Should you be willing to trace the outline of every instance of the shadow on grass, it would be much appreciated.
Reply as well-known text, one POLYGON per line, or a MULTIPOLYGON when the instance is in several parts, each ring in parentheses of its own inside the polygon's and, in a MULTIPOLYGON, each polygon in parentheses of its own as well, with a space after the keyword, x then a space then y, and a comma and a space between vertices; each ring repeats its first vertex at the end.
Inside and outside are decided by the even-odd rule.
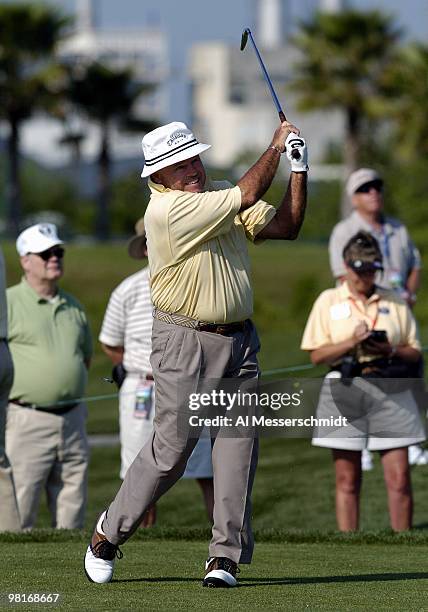
POLYGON ((286 577, 281 578, 263 579, 244 578, 240 580, 240 587, 285 585, 300 584, 319 584, 336 583, 369 582, 378 582, 428 579, 428 572, 414 572, 410 573, 395 573, 367 574, 344 576, 303 577, 288 578, 286 577))
POLYGON ((428 523, 426 522, 422 523, 420 523, 416 525, 413 526, 413 529, 416 530, 426 530, 428 527, 428 523))
POLYGON ((146 583, 151 583, 174 582, 202 582, 202 577, 197 578, 175 577, 167 577, 164 576, 160 577, 150 577, 140 578, 118 579, 113 579, 111 582, 112 584, 117 583, 139 583, 137 582, 146 583))
MULTIPOLYGON (((415 580, 428 579, 428 572, 413 572, 411 573, 395 573, 367 574, 343 576, 299 577, 257 578, 243 578, 239 580, 239 588, 261 586, 294 585, 339 583, 366 582, 379 582, 409 580, 415 580)), ((202 582, 202 578, 168 577, 158 577, 134 578, 118 580, 113 580, 112 583, 137 583, 188 582, 202 582)))

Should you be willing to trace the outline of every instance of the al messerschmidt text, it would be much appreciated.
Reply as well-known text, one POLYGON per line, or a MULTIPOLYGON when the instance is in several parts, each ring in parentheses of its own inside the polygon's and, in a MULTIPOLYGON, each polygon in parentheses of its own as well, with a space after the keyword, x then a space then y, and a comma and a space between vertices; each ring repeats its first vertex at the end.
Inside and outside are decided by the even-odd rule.
POLYGON ((326 418, 318 418, 314 416, 302 418, 303 417, 287 418, 272 418, 264 416, 251 415, 239 416, 235 418, 224 416, 216 416, 212 418, 200 417, 196 415, 189 416, 189 425, 192 427, 235 427, 239 426, 252 427, 258 426, 269 427, 344 427, 348 425, 348 421, 346 417, 342 416, 333 416, 326 418))

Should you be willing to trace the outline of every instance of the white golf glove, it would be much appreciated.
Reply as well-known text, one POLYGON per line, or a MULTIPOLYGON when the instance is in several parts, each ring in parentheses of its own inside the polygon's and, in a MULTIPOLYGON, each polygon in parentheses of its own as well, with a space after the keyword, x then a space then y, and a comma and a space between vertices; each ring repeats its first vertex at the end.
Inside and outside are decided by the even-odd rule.
POLYGON ((291 164, 291 172, 306 172, 309 170, 307 149, 305 140, 301 136, 297 136, 295 133, 291 132, 288 136, 285 142, 285 153, 291 164))

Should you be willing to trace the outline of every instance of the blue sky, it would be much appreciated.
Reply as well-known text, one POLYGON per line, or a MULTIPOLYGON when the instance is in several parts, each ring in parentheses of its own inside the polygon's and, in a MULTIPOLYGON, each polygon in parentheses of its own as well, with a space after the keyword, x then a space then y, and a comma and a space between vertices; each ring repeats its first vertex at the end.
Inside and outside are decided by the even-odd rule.
MULTIPOLYGON (((189 49, 195 42, 213 40, 222 40, 238 46, 243 28, 254 27, 256 0, 93 0, 98 7, 99 25, 106 28, 115 27, 135 27, 153 24, 161 26, 166 31, 170 48, 172 76, 171 83, 171 96, 174 102, 169 119, 188 120, 188 85, 186 77, 186 68, 189 49)), ((351 0, 347 3, 361 10, 378 9, 396 15, 398 23, 404 27, 408 38, 417 38, 426 42, 428 33, 428 0, 351 0)), ((283 0, 291 10, 292 15, 297 19, 310 15, 313 9, 317 4, 317 0, 283 0)), ((73 12, 77 0, 50 0, 53 4, 61 6, 68 12, 73 12)))

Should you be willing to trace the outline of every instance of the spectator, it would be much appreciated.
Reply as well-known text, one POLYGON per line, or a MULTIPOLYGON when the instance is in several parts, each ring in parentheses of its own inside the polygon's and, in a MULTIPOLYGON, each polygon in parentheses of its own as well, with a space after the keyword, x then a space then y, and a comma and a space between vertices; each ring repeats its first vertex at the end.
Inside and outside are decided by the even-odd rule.
POLYGON ((411 528, 413 503, 407 447, 425 440, 424 428, 414 396, 409 389, 393 394, 391 379, 379 388, 370 378, 412 377, 421 355, 415 321, 406 303, 394 291, 375 286, 375 274, 382 269, 382 256, 378 243, 369 232, 359 232, 347 242, 343 252, 346 274, 343 284, 323 292, 315 302, 304 332, 301 349, 309 351, 313 364, 328 364, 332 369, 330 377, 345 377, 347 384, 327 378, 323 386, 317 410, 317 417, 327 417, 348 414, 350 425, 335 432, 316 430, 312 444, 333 449, 336 477, 336 513, 338 528, 343 531, 356 530, 359 523, 359 500, 361 484, 361 451, 367 447, 380 452, 388 495, 390 519, 392 528, 397 531, 411 528), (373 330, 381 330, 382 339, 374 339, 373 330))
MULTIPOLYGON (((121 452, 121 462, 120 477, 124 478, 127 470, 153 431, 154 403, 154 393, 152 369, 150 363, 153 308, 150 298, 149 270, 146 265, 142 270, 128 277, 113 291, 105 314, 99 339, 103 349, 114 365, 113 376, 120 390, 119 405, 121 452)), ((203 494, 209 520, 212 521, 213 505, 213 486, 210 439, 205 438, 200 441, 189 459, 183 478, 196 478, 203 494)), ((147 258, 147 247, 143 218, 135 226, 136 234, 128 244, 129 256, 142 261, 147 258)), ((142 526, 147 527, 154 525, 156 521, 156 506, 154 503, 145 513, 142 526)))
POLYGON ((421 258, 418 250, 412 241, 405 226, 398 220, 384 215, 383 180, 375 170, 367 168, 361 168, 351 174, 346 184, 346 192, 351 199, 354 211, 348 218, 338 223, 333 229, 329 243, 330 266, 334 277, 338 280, 343 280, 346 275, 346 266, 342 256, 344 247, 351 237, 361 230, 368 232, 374 236, 379 244, 383 259, 383 273, 379 283, 383 287, 396 290, 412 307, 416 299, 416 293, 419 286, 420 278, 421 258))
MULTIPOLYGON (((384 215, 383 179, 375 170, 367 168, 361 168, 351 174, 346 185, 347 196, 351 198, 354 211, 348 218, 338 223, 333 229, 330 239, 329 246, 330 266, 334 277, 340 282, 345 278, 346 272, 342 254, 344 246, 351 237, 360 230, 369 232, 377 239, 383 256, 383 274, 378 280, 380 285, 387 288, 393 289, 407 301, 410 307, 414 305, 420 281, 421 258, 418 250, 412 241, 405 226, 398 220, 384 215)), ((411 464, 425 465, 428 461, 428 453, 419 445, 412 445, 409 449, 409 457, 411 464)), ((369 470, 373 468, 373 461, 370 453, 365 448, 362 455, 363 470, 369 470)), ((423 369, 423 363, 421 358, 421 374, 423 369)))
POLYGON ((41 492, 45 488, 53 527, 70 529, 83 527, 86 502, 86 484, 88 461, 88 448, 85 429, 86 407, 79 399, 84 393, 92 349, 90 331, 84 310, 75 298, 58 287, 58 281, 63 275, 64 250, 55 225, 47 223, 33 226, 20 233, 16 244, 24 274, 20 284, 7 289, 9 327, 8 336, 15 369, 15 377, 9 400, 6 430, 6 448, 13 470, 22 528, 29 529, 35 525, 41 492))
POLYGON ((1 501, 0 512, 0 531, 18 531, 20 528, 20 522, 15 493, 11 467, 5 451, 5 431, 6 409, 10 390, 13 380, 13 365, 7 341, 7 311, 5 287, 6 283, 3 255, 0 249, 0 497, 1 501))

